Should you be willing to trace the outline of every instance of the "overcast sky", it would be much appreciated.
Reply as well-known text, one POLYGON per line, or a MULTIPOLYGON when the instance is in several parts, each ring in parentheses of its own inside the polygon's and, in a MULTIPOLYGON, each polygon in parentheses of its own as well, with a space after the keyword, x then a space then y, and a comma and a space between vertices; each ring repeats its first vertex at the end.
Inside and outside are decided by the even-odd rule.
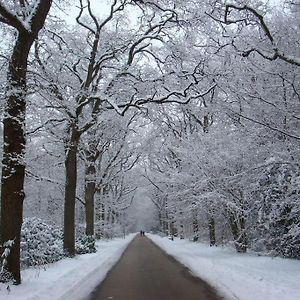
MULTIPOLYGON (((96 15, 101 16, 106 16, 109 14, 110 8, 110 3, 112 3, 112 1, 106 0, 91 0, 91 3, 93 11, 96 15)), ((58 14, 62 17, 62 18, 67 20, 67 22, 71 24, 75 24, 76 22, 76 15, 77 17, 79 11, 78 4, 74 5, 69 5, 65 11, 58 14)), ((284 0, 264 0, 266 1, 261 1, 266 3, 268 2, 274 5, 279 5, 284 0)), ((79 3, 79 1, 74 0, 74 3, 79 3)))
MULTIPOLYGON (((91 0, 92 8, 92 10, 96 15, 101 16, 105 16, 109 14, 110 6, 108 5, 109 1, 105 0, 91 0)), ((69 23, 74 24, 76 23, 76 18, 78 15, 79 9, 79 5, 70 5, 65 12, 61 12, 59 15, 69 23)), ((75 4, 80 2, 75 0, 75 4)))

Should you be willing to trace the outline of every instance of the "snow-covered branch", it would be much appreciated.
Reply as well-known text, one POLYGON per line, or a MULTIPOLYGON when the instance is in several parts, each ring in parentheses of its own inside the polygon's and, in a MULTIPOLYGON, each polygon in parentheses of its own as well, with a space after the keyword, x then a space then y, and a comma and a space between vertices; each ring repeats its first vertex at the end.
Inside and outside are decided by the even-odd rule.
POLYGON ((226 4, 225 8, 225 12, 224 19, 225 24, 230 24, 244 22, 249 19, 246 15, 243 19, 229 19, 230 12, 233 10, 250 12, 252 14, 258 19, 258 23, 267 37, 270 42, 272 46, 271 54, 270 51, 265 51, 261 50, 256 47, 246 50, 238 51, 245 57, 249 56, 253 52, 257 53, 266 59, 273 61, 277 59, 280 59, 288 63, 293 65, 300 66, 300 58, 292 55, 290 55, 279 49, 276 41, 269 27, 266 23, 263 15, 253 8, 247 5, 240 6, 232 4, 226 4))

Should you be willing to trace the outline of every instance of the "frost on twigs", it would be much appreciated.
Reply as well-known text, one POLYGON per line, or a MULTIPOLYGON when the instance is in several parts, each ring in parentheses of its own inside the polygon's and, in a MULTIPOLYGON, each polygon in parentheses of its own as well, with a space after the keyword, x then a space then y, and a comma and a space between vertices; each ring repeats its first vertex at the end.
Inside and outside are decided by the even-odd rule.
POLYGON ((300 171, 298 164, 291 164, 279 162, 275 162, 268 166, 259 181, 259 185, 255 193, 256 199, 259 200, 260 206, 256 208, 259 209, 259 216, 257 228, 254 232, 256 236, 257 240, 253 243, 253 247, 258 248, 268 254, 274 256, 282 256, 280 257, 300 259, 300 223, 299 214, 300 210, 299 199, 300 189, 299 191, 300 171))
POLYGON ((6 269, 7 264, 7 260, 10 254, 12 248, 14 244, 14 240, 9 240, 5 242, 4 243, 0 248, 0 252, 2 252, 0 261, 1 265, 0 276, 0 282, 5 283, 12 281, 13 281, 13 277, 11 273, 6 269))

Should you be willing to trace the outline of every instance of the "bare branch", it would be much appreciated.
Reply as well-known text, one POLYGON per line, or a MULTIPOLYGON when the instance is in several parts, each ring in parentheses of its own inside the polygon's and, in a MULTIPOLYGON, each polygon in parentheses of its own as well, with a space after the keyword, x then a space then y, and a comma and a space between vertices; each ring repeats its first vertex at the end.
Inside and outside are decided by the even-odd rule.
POLYGON ((273 131, 278 132, 284 135, 297 140, 300 140, 300 136, 297 136, 289 133, 280 129, 274 127, 270 125, 254 119, 248 116, 246 116, 240 113, 236 112, 232 110, 229 110, 233 113, 238 116, 250 121, 268 128, 272 130, 273 131))
POLYGON ((277 48, 274 38, 271 32, 264 19, 264 16, 256 11, 255 9, 246 5, 242 6, 237 6, 233 4, 227 4, 225 10, 224 20, 225 24, 229 24, 241 22, 247 19, 237 20, 229 20, 228 15, 230 14, 230 10, 233 9, 240 11, 248 11, 258 18, 259 24, 263 30, 265 34, 271 43, 273 47, 273 53, 268 53, 264 51, 254 48, 248 50, 240 51, 243 57, 248 57, 251 53, 255 52, 264 58, 268 60, 273 61, 277 59, 280 59, 288 63, 293 65, 300 66, 300 58, 295 57, 287 54, 277 48))
POLYGON ((264 19, 263 15, 260 14, 254 9, 253 8, 246 5, 242 6, 238 6, 231 4, 227 4, 225 10, 225 14, 224 19, 226 24, 228 24, 240 22, 239 20, 232 21, 228 20, 228 16, 230 12, 230 9, 235 9, 241 11, 245 10, 250 12, 259 19, 259 22, 263 29, 263 30, 268 38, 271 42, 272 44, 274 41, 274 39, 269 29, 264 20, 264 19))

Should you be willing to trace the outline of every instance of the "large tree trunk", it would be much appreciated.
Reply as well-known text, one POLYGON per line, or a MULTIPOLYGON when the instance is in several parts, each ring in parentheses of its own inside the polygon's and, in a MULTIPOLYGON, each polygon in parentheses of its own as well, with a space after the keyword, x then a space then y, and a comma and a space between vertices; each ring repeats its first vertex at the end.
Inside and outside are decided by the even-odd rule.
POLYGON ((1 21, 14 27, 18 30, 18 35, 9 64, 7 80, 8 81, 6 95, 7 99, 4 111, 3 132, 3 141, 4 145, 3 152, 3 161, 1 183, 1 242, 4 243, 10 240, 14 240, 14 244, 7 259, 6 269, 13 277, 16 284, 21 283, 20 268, 20 236, 22 223, 23 203, 25 197, 24 190, 25 166, 24 162, 26 138, 25 134, 26 96, 26 79, 28 55, 32 44, 38 33, 43 26, 51 6, 53 0, 41 0, 38 6, 35 10, 28 25, 30 26, 30 30, 24 27, 22 23, 17 19, 14 13, 10 12, 6 12, 6 8, 1 3, 1 21))
POLYGON ((85 201, 86 221, 86 236, 90 236, 94 235, 94 200, 96 181, 95 183, 96 170, 94 162, 87 162, 89 163, 86 167, 86 172, 85 177, 86 175, 85 181, 86 179, 85 186, 85 201))
POLYGON ((64 236, 63 245, 65 253, 71 257, 75 255, 75 206, 76 198, 77 176, 77 158, 78 144, 80 136, 75 125, 71 127, 71 131, 70 140, 66 150, 65 169, 65 191, 64 214, 64 236))
POLYGON ((24 191, 25 164, 24 160, 26 139, 25 134, 25 124, 26 104, 25 100, 26 94, 26 82, 27 62, 29 51, 32 43, 32 39, 26 32, 18 35, 18 39, 14 48, 8 71, 7 103, 5 107, 3 126, 3 162, 1 184, 1 242, 4 243, 10 240, 14 240, 14 244, 8 257, 6 269, 12 274, 16 284, 21 283, 20 270, 20 233, 22 224, 23 202, 25 196, 24 191))

